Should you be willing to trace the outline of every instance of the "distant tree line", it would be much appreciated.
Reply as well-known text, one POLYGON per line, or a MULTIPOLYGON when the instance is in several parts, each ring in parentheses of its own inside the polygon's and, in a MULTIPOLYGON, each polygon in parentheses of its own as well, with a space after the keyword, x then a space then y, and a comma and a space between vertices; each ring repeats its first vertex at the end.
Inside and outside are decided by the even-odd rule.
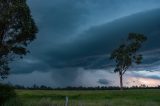
MULTIPOLYGON (((39 86, 34 84, 33 86, 29 87, 27 87, 19 85, 15 85, 14 88, 16 89, 20 89, 35 90, 120 90, 120 87, 116 86, 104 86, 90 87, 85 87, 81 86, 77 87, 67 86, 69 87, 58 87, 56 88, 50 87, 43 85, 39 86)), ((160 89, 160 85, 159 85, 155 87, 149 87, 143 84, 139 86, 125 87, 123 88, 127 90, 134 89, 160 89)))

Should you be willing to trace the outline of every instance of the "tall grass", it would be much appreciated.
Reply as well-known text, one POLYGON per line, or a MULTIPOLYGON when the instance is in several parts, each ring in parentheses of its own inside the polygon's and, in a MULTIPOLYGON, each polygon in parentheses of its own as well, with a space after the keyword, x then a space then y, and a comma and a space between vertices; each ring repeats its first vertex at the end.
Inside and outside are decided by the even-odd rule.
MULTIPOLYGON (((92 101, 78 100, 80 101, 76 100, 73 100, 69 101, 69 102, 68 106, 159 106, 159 104, 153 101, 143 101, 129 100, 119 99, 116 99, 112 100, 106 100, 92 101)), ((49 98, 43 98, 37 101, 38 100, 31 100, 27 102, 22 103, 22 102, 16 99, 10 100, 3 106, 63 106, 65 105, 65 101, 55 101, 49 98)))
POLYGON ((65 96, 67 96, 69 97, 69 101, 68 106, 160 106, 160 90, 141 90, 121 91, 56 91, 52 90, 48 91, 33 90, 21 90, 17 92, 18 97, 19 98, 8 101, 7 102, 4 106, 64 106, 65 104, 65 96))
POLYGON ((9 99, 3 106, 23 106, 23 105, 22 101, 18 98, 11 98, 13 99, 9 99))

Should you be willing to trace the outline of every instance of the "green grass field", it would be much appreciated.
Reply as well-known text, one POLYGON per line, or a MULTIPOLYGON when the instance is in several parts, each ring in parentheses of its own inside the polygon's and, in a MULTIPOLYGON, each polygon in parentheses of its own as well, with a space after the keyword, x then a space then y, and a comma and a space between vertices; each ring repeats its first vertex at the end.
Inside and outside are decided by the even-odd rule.
POLYGON ((77 91, 67 91, 47 90, 16 90, 18 97, 17 99, 6 102, 8 103, 4 106, 64 106, 65 102, 65 97, 68 96, 69 98, 69 105, 67 106, 160 106, 160 90, 151 90, 153 89, 147 90, 142 90, 144 89, 140 90, 127 90, 123 91, 109 90, 99 90, 77 91))

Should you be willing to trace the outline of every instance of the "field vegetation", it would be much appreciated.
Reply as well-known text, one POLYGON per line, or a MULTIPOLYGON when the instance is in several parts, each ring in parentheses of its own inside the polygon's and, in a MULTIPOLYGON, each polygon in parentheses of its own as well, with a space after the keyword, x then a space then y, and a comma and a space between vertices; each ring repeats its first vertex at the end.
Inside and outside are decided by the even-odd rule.
POLYGON ((69 99, 68 104, 68 106, 160 106, 160 90, 158 89, 143 89, 139 90, 126 90, 122 91, 116 90, 87 90, 89 91, 83 90, 74 90, 70 91, 66 90, 16 90, 17 96, 17 98, 12 99, 7 102, 6 102, 5 106, 65 106, 65 101, 66 95, 69 99))

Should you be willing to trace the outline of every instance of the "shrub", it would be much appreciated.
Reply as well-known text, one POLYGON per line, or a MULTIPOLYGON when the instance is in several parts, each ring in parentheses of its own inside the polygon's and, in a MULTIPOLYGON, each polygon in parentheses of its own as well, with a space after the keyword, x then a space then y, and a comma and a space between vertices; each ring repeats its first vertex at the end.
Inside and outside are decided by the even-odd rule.
POLYGON ((8 100, 12 98, 16 97, 16 94, 13 87, 9 85, 5 84, 0 84, 0 106, 2 105, 8 100))
POLYGON ((21 102, 19 99, 20 98, 14 98, 7 100, 3 106, 23 106, 22 100, 21 102))

